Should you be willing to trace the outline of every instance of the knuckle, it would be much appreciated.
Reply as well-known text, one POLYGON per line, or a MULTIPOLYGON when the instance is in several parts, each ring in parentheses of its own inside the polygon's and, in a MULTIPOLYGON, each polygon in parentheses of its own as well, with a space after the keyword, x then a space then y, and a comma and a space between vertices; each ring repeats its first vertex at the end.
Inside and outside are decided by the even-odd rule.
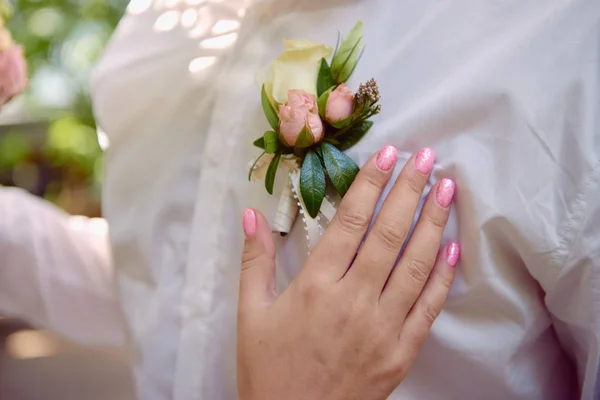
POLYGON ((249 269, 254 265, 260 262, 261 258, 261 254, 246 246, 243 250, 242 257, 242 261, 241 268, 242 272, 243 272, 249 269))
POLYGON ((413 176, 408 176, 404 179, 403 179, 402 183, 406 190, 414 195, 419 197, 422 195, 423 189, 423 185, 413 176))
POLYGON ((403 362, 397 362, 391 370, 391 375, 394 377, 401 377, 403 378, 408 375, 409 367, 410 366, 403 362))
POLYGON ((435 215, 438 213, 427 213, 425 216, 426 222, 435 228, 441 230, 445 228, 446 224, 446 218, 440 215, 435 215))
POLYGON ((373 299, 370 294, 366 291, 359 291, 355 293, 349 303, 349 307, 352 315, 358 315, 371 314, 372 312, 373 299))
POLYGON ((356 313, 354 308, 350 306, 341 307, 340 312, 336 315, 335 319, 334 328, 335 333, 340 335, 346 332, 348 327, 354 319, 356 313))
POLYGON ((431 327, 439 315, 441 311, 440 309, 436 307, 429 303, 424 303, 419 306, 419 313, 420 313, 427 324, 428 327, 431 327))
POLYGON ((298 288, 301 294, 305 299, 310 301, 315 299, 322 293, 323 289, 323 284, 317 279, 302 279, 298 284, 298 288))
POLYGON ((424 284, 427 280, 429 276, 430 270, 429 264, 420 259, 413 259, 408 262, 406 269, 409 276, 415 281, 420 284, 424 284))
POLYGON ((354 234, 362 234, 367 228, 370 222, 370 216, 365 212, 353 209, 348 209, 343 212, 339 214, 337 219, 340 227, 344 232, 354 234))
POLYGON ((445 294, 446 293, 450 291, 453 281, 452 277, 446 276, 443 274, 438 273, 437 275, 436 284, 437 285, 444 289, 445 294))
POLYGON ((384 364, 383 371, 384 376, 388 379, 392 380, 396 380, 399 378, 404 378, 408 373, 410 368, 410 364, 406 361, 405 362, 406 355, 393 357, 393 356, 384 364))
POLYGON ((361 180, 363 184, 372 190, 380 190, 383 185, 385 181, 382 179, 382 175, 373 169, 365 170, 361 180))
POLYGON ((401 247, 406 239, 407 235, 407 230, 402 223, 381 222, 378 228, 374 232, 378 238, 381 246, 386 250, 396 251, 401 247))

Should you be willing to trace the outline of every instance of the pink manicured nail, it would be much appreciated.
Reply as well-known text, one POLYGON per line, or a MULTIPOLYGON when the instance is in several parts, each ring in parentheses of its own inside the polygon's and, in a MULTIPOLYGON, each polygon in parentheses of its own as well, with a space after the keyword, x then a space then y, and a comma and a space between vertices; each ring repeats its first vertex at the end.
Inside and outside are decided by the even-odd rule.
POLYGON ((376 164, 379 169, 383 171, 389 171, 396 163, 398 153, 396 148, 388 145, 383 148, 378 152, 376 160, 376 164))
POLYGON ((243 213, 243 221, 242 219, 243 228, 245 235, 249 237, 254 235, 256 232, 256 215, 253 209, 245 209, 243 213))
POLYGON ((446 260, 447 264, 451 267, 455 267, 460 257, 461 249, 460 245, 458 243, 452 242, 446 249, 446 260))
POLYGON ((418 153, 415 158, 415 166, 418 171, 423 174, 429 174, 433 168, 435 160, 435 153, 432 149, 428 148, 422 148, 418 153))
POLYGON ((439 184, 436 193, 436 200, 439 205, 445 208, 449 207, 451 203, 454 196, 455 190, 455 182, 449 179, 443 179, 439 184))

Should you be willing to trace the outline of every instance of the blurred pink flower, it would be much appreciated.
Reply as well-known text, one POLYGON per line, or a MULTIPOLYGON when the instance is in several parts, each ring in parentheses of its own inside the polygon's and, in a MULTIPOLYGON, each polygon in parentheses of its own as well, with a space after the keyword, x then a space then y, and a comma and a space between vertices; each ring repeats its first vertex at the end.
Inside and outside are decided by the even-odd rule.
POLYGON ((22 47, 13 43, 10 47, 0 53, 0 106, 5 103, 11 98, 19 94, 26 89, 28 84, 27 73, 27 67, 22 47))
POLYGON ((312 136, 313 143, 318 143, 323 137, 324 130, 322 121, 319 116, 315 96, 303 90, 289 90, 287 103, 279 106, 280 132, 284 142, 289 146, 294 146, 299 135, 305 126, 312 136))
POLYGON ((354 97, 350 89, 346 84, 342 83, 333 91, 331 93, 327 101, 326 108, 326 118, 328 122, 334 123, 345 119, 351 116, 353 109, 354 97))

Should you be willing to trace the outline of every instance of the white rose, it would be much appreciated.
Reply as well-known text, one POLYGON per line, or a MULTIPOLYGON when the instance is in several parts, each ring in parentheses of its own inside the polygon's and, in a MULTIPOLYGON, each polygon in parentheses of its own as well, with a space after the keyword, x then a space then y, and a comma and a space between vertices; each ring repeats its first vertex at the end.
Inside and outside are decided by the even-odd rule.
POLYGON ((274 100, 280 104, 286 104, 289 90, 303 90, 308 93, 316 96, 316 86, 321 59, 329 57, 332 53, 331 47, 315 42, 304 40, 284 40, 285 51, 281 54, 267 67, 262 71, 257 74, 257 80, 261 85, 264 83, 266 92, 272 101, 274 100))

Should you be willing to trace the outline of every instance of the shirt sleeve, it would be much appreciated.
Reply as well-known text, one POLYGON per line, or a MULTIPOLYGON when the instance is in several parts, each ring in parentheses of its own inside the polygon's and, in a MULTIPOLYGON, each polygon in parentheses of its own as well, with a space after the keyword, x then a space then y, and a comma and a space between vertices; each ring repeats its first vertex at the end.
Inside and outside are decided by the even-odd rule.
POLYGON ((546 289, 546 304, 552 316, 556 333, 561 343, 576 365, 582 399, 600 399, 600 201, 600 184, 598 180, 599 169, 597 164, 596 172, 587 183, 585 197, 581 197, 575 207, 578 222, 566 227, 565 236, 570 245, 564 259, 562 269, 551 286, 546 289))
POLYGON ((108 238, 108 228, 104 220, 69 215, 47 202, 19 189, 0 187, 0 289, 0 315, 20 318, 37 327, 51 330, 72 340, 90 345, 115 346, 123 345, 125 340, 123 319, 114 285, 112 260, 108 238))

